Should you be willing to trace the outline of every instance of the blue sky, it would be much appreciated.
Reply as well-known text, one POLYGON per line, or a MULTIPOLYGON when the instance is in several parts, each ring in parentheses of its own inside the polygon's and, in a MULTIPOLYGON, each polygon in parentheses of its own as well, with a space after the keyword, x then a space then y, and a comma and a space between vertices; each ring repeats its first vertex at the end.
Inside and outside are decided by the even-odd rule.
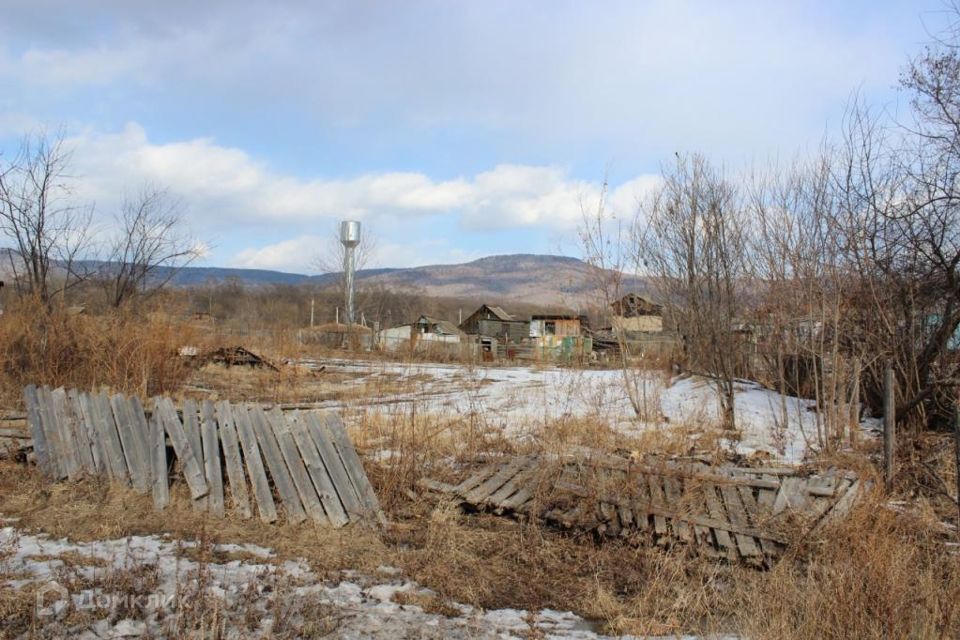
POLYGON ((898 72, 945 21, 942 2, 724 2, 418 1, 266 2, 169 0, 165 2, 5 0, 0 25, 0 148, 9 154, 23 134, 42 128, 64 130, 72 149, 76 198, 94 203, 103 226, 125 196, 147 183, 165 186, 180 201, 191 232, 210 247, 202 264, 313 272, 339 218, 361 219, 378 239, 371 265, 394 266, 457 262, 498 253, 577 253, 576 231, 583 207, 594 207, 605 175, 610 181, 610 205, 621 215, 630 215, 637 199, 654 187, 659 166, 677 151, 700 151, 727 167, 761 164, 812 148, 838 124, 851 93, 857 89, 874 104, 896 111, 898 72))

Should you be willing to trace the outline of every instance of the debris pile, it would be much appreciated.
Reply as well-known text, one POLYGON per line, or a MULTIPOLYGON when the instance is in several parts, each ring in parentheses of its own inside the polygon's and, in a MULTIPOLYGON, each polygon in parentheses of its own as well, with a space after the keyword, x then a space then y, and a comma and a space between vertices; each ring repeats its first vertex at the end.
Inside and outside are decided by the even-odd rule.
POLYGON ((618 536, 650 544, 688 543, 707 555, 766 566, 782 553, 787 543, 789 529, 798 525, 815 528, 844 515, 859 495, 863 485, 853 474, 837 471, 804 477, 794 468, 743 468, 649 458, 637 461, 606 455, 593 455, 586 459, 552 461, 536 456, 516 457, 481 467, 455 485, 422 478, 419 486, 454 498, 469 507, 517 517, 537 518, 562 529, 591 532, 599 536, 618 536))

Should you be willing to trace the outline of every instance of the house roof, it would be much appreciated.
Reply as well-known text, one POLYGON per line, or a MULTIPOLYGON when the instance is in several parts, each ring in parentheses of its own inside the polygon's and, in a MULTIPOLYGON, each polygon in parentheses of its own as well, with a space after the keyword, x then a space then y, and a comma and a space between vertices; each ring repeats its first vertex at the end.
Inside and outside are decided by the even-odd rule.
POLYGON ((484 305, 488 310, 496 316, 499 320, 504 321, 512 321, 516 319, 500 307, 496 306, 484 305))
POLYGON ((449 335, 457 335, 461 333, 456 324, 446 320, 439 319, 425 315, 421 315, 416 324, 421 324, 422 321, 429 325, 435 326, 438 333, 449 335))

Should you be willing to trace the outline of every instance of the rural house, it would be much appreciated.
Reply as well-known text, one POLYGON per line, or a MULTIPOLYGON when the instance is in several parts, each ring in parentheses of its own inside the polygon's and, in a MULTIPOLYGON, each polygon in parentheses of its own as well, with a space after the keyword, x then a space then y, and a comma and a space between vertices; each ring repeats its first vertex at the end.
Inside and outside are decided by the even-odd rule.
POLYGON ((460 324, 460 330, 467 334, 499 340, 503 343, 522 343, 529 335, 529 322, 518 318, 508 313, 500 307, 484 304, 460 324))
POLYGON ((612 329, 621 330, 628 333, 659 333, 663 331, 663 306, 656 303, 637 293, 628 293, 611 304, 613 314, 612 321, 612 329))

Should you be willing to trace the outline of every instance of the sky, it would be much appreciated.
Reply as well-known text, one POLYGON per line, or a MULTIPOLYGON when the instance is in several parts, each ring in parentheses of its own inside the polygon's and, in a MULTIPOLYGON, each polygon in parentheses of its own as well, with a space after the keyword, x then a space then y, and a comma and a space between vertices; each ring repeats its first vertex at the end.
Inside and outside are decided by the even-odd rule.
POLYGON ((579 253, 577 230, 584 212, 595 210, 605 180, 610 210, 622 217, 632 215, 638 198, 656 188, 658 171, 677 152, 701 152, 724 168, 761 164, 809 150, 837 128, 853 92, 892 112, 902 107, 896 83, 901 69, 948 20, 941 0, 748 2, 498 0, 245 2, 241 0, 134 2, 127 0, 3 0, 0 15, 0 153, 9 158, 25 134, 61 131, 71 152, 70 176, 75 199, 95 207, 97 228, 104 232, 123 201, 148 185, 165 188, 181 209, 187 230, 207 249, 198 265, 318 272, 340 219, 358 219, 377 241, 368 266, 400 267, 459 262, 502 253, 579 253))

